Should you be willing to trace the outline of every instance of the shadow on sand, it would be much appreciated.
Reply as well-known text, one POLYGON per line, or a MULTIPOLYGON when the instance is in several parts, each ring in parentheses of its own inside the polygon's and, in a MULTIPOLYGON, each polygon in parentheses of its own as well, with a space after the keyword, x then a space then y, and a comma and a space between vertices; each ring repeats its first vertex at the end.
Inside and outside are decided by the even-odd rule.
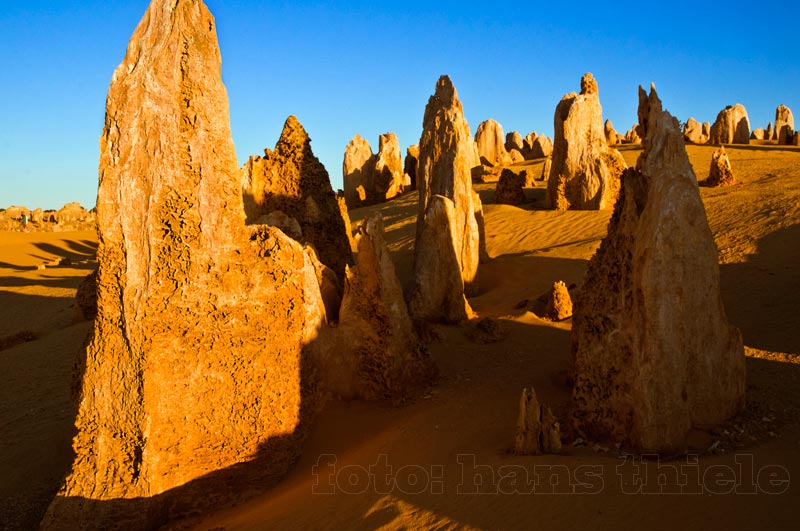
POLYGON ((758 242, 756 254, 752 255, 743 263, 725 264, 720 266, 720 285, 727 315, 732 324, 740 328, 745 345, 765 350, 795 354, 800 354, 800 337, 797 332, 797 320, 800 313, 800 223, 768 234, 758 242))

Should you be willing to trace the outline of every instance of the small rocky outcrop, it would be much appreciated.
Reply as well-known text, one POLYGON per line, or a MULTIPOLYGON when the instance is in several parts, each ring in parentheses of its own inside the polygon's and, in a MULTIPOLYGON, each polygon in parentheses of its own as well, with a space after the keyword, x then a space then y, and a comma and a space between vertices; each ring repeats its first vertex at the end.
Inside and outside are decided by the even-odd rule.
POLYGON ((278 211, 298 222, 303 236, 299 243, 313 245, 322 263, 333 269, 337 276, 342 280, 346 264, 352 263, 352 255, 341 212, 326 169, 313 153, 309 136, 296 117, 290 116, 285 123, 280 137, 273 150, 265 149, 265 157, 251 156, 242 169, 242 190, 247 223, 254 224, 278 211))
POLYGON ((712 155, 709 174, 706 180, 706 185, 712 187, 732 185, 736 183, 729 158, 725 150, 724 146, 720 146, 712 155))
POLYGON ((625 137, 625 144, 641 144, 641 139, 636 126, 634 126, 626 132, 625 137))
POLYGON ((435 94, 430 98, 426 107, 421 138, 418 181, 419 199, 413 282, 409 298, 409 309, 414 319, 438 320, 458 322, 470 316, 472 312, 464 296, 476 290, 481 237, 475 214, 471 170, 474 159, 473 143, 455 87, 447 76, 442 76, 437 82, 435 94))
POLYGON ((343 163, 343 176, 345 199, 349 208, 355 208, 384 202, 395 197, 401 193, 406 185, 404 177, 405 173, 398 139, 394 133, 386 133, 379 136, 379 150, 377 154, 373 154, 368 141, 357 134, 346 146, 343 163))
POLYGON ((711 125, 709 143, 712 144, 749 144, 750 134, 750 125, 748 116, 745 107, 738 103, 732 106, 728 106, 719 113, 712 127, 711 125))
POLYGON ((506 152, 510 152, 515 149, 521 153, 523 149, 523 140, 521 135, 518 131, 514 131, 506 134, 505 145, 506 152))
POLYGON ((774 132, 772 122, 769 122, 767 127, 765 131, 765 140, 773 140, 774 138, 774 132))
POLYGON ((686 122, 684 126, 683 135, 685 141, 694 144, 705 144, 708 140, 708 136, 704 134, 703 125, 695 120, 694 118, 690 117, 686 122))
POLYGON ((505 166, 510 164, 510 158, 506 150, 504 132, 502 126, 493 119, 489 119, 479 124, 475 134, 475 141, 480 162, 492 166, 505 166))
POLYGON ((789 145, 793 142, 794 128, 794 120, 791 110, 786 106, 781 104, 776 108, 775 119, 775 132, 774 130, 775 139, 779 145, 789 145))
POLYGON ((509 156, 508 163, 511 165, 519 164, 525 161, 524 155, 518 150, 513 149, 508 152, 508 158, 509 156))
POLYGON ((357 253, 356 265, 347 269, 339 323, 337 330, 340 345, 331 354, 325 376, 330 389, 340 395, 371 400, 403 398, 413 389, 429 385, 438 373, 434 363, 414 331, 400 284, 385 241, 383 223, 380 213, 374 213, 362 224, 356 237, 357 253))
POLYGON ((619 151, 608 148, 602 118, 602 111, 597 90, 597 85, 592 75, 587 72, 581 81, 582 93, 565 95, 555 110, 555 140, 550 174, 548 180, 547 203, 549 208, 561 210, 571 209, 592 210, 613 208, 619 189, 619 178, 626 165, 619 151))
POLYGON ((495 189, 494 198, 494 202, 498 204, 519 205, 525 202, 526 198, 522 188, 525 186, 525 177, 507 168, 502 170, 500 177, 495 189))
POLYGON ((523 146, 521 151, 526 161, 527 160, 531 160, 534 158, 532 152, 534 143, 538 134, 534 131, 525 136, 523 140, 523 146))
POLYGON ((553 143, 550 138, 543 134, 536 137, 531 150, 531 158, 535 159, 537 158, 550 157, 553 152, 553 143))
POLYGON ((754 129, 751 133, 750 139, 753 140, 757 140, 762 141, 766 139, 766 132, 764 128, 756 128, 758 129, 754 129))
POLYGON ((545 307, 544 318, 548 320, 557 321, 561 321, 570 318, 573 313, 573 306, 571 297, 567 285, 562 281, 556 281, 547 294, 545 307))
POLYGON ((717 251, 677 120, 664 111, 653 87, 649 95, 640 87, 639 122, 644 138, 644 149, 636 168, 625 170, 622 189, 604 240, 590 262, 582 285, 575 300, 571 343, 574 425, 581 437, 621 444, 624 448, 645 452, 682 452, 689 431, 694 427, 713 427, 735 414, 744 406, 745 370, 741 333, 727 321, 720 294, 717 251))
POLYGON ((531 387, 523 389, 519 404, 519 411, 514 448, 514 454, 519 455, 555 454, 561 452, 561 432, 559 423, 548 405, 538 401, 535 390, 531 387))

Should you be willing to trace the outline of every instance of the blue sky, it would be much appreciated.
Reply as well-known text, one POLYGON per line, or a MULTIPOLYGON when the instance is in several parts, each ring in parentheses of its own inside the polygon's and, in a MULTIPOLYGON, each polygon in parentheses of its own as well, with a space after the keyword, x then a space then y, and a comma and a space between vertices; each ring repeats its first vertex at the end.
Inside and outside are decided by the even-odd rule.
MULTIPOLYGON (((424 107, 439 75, 450 74, 459 92, 472 132, 483 119, 493 117, 509 131, 552 133, 554 107, 565 93, 578 90, 580 75, 591 70, 598 81, 604 113, 622 133, 636 121, 637 85, 655 82, 666 107, 677 117, 711 121, 726 104, 744 103, 754 127, 765 127, 780 102, 800 113, 800 61, 797 54, 800 5, 796 1, 747 3, 673 2, 666 8, 652 9, 656 2, 501 2, 338 2, 206 1, 216 18, 223 59, 223 75, 230 99, 232 130, 240 163, 274 145, 287 115, 296 114, 309 132, 315 152, 328 169, 335 189, 341 187, 341 166, 345 144, 358 132, 376 148, 379 133, 396 131, 403 148, 418 141, 424 107)), ((74 199, 89 207, 96 201, 98 142, 103 122, 105 97, 112 72, 123 58, 128 39, 149 3, 145 0, 67 2, 30 0, 23 2, 2 0, 0 11, 0 205, 57 208, 74 199)))

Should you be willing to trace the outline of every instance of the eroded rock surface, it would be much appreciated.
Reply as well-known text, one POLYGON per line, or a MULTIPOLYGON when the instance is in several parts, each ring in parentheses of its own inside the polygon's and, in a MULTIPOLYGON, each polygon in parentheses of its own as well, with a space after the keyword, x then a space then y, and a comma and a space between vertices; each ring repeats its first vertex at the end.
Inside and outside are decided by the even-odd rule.
POLYGON ((525 185, 525 177, 512 171, 506 167, 501 173, 500 178, 496 186, 494 196, 494 202, 498 204, 518 205, 524 203, 526 199, 523 189, 525 185))
POLYGON ((638 451, 663 452, 681 451, 691 427, 713 427, 738 412, 744 404, 745 378, 744 354, 740 332, 728 323, 720 295, 717 252, 692 167, 688 159, 677 120, 664 111, 654 89, 648 94, 640 88, 639 127, 645 136, 644 149, 636 168, 625 171, 622 190, 604 239, 589 266, 576 300, 572 332, 573 400, 575 425, 579 433, 596 440, 609 440, 638 451))
POLYGON ((516 435, 514 449, 515 455, 531 455, 560 453, 561 449, 561 438, 560 425, 547 404, 539 403, 534 388, 524 388, 520 400, 516 435))
POLYGON ((307 255, 297 242, 268 226, 246 227, 239 170, 230 131, 227 94, 221 79, 221 64, 214 19, 200 0, 154 0, 131 38, 126 56, 115 72, 109 89, 101 147, 97 212, 99 235, 97 286, 97 316, 80 373, 82 386, 73 445, 76 457, 63 487, 49 507, 42 529, 156 529, 173 517, 242 496, 240 486, 266 485, 283 474, 299 454, 308 421, 320 402, 305 356, 325 318, 319 288, 307 255))
POLYGON ((290 116, 286 121, 280 137, 273 150, 265 149, 265 157, 251 156, 243 169, 242 185, 245 211, 248 225, 255 223, 263 216, 278 211, 298 221, 302 234, 300 243, 313 245, 322 263, 332 268, 339 278, 343 278, 345 265, 353 262, 345 226, 327 171, 312 151, 310 138, 296 117, 290 116))
POLYGON ((431 383, 437 372, 428 352, 419 340, 413 328, 402 290, 384 238, 383 222, 380 213, 374 213, 363 222, 357 236, 357 260, 355 265, 347 269, 339 325, 336 332, 340 339, 340 348, 331 353, 331 358, 340 358, 344 352, 347 360, 331 359, 331 368, 325 371, 332 390, 343 396, 352 396, 370 400, 403 397, 413 390, 431 383))
POLYGON ((492 119, 489 119, 479 124, 475 134, 475 142, 477 146, 477 151, 480 158, 480 162, 493 166, 504 166, 510 164, 510 158, 507 152, 505 144, 505 137, 503 129, 499 123, 492 119))
POLYGON ((775 129, 774 131, 775 139, 779 145, 789 145, 792 143, 794 131, 794 119, 791 111, 786 105, 780 105, 776 108, 775 119, 775 129))
POLYGON ((730 161, 723 145, 712 154, 709 174, 706 181, 706 185, 715 187, 718 186, 727 186, 735 184, 735 180, 730 161))
POLYGON ((695 144, 705 144, 708 140, 708 136, 704 132, 703 125, 695 120, 694 118, 690 117, 685 124, 683 134, 685 141, 695 144))
POLYGON ((720 112, 710 130, 709 144, 749 144, 750 134, 750 128, 749 119, 745 107, 738 103, 732 106, 728 106, 720 112))
POLYGON ((553 285, 547 295, 544 318, 553 321, 561 321, 572 316, 573 312, 573 306, 571 297, 567 285, 562 281, 556 281, 553 285))
POLYGON ((472 314, 464 294, 476 290, 480 243, 480 232, 476 218, 471 181, 471 170, 474 159, 473 143, 455 87, 447 76, 442 76, 437 82, 435 94, 430 98, 425 111, 420 147, 418 184, 419 194, 419 207, 415 248, 414 279, 409 299, 412 318, 458 322, 472 314))
POLYGON ((616 150, 609 149, 607 145, 596 81, 588 72, 581 81, 581 94, 572 93, 565 96, 557 106, 554 119, 555 135, 551 169, 548 180, 547 203, 550 208, 561 210, 571 209, 592 210, 613 208, 619 189, 619 177, 626 166, 622 157, 616 150))

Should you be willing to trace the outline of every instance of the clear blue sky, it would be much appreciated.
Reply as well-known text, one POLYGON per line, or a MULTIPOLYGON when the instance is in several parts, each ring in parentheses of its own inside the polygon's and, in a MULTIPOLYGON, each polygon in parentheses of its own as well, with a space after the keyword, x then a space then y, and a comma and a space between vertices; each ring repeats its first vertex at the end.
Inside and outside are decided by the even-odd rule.
MULTIPOLYGON (((458 89, 472 132, 483 119, 493 117, 508 131, 553 133, 553 110, 564 93, 578 90, 580 75, 589 70, 597 77, 605 116, 623 133, 636 121, 637 85, 655 82, 666 107, 677 117, 711 121, 725 104, 744 103, 754 127, 764 127, 782 102, 800 115, 799 3, 795 2, 673 2, 661 9, 658 2, 457 2, 295 2, 207 0, 216 17, 223 58, 223 77, 229 92, 233 135, 240 163, 275 143, 287 115, 296 114, 309 132, 315 152, 328 169, 335 189, 341 187, 341 165, 345 144, 358 132, 376 148, 379 133, 396 131, 403 148, 418 141, 424 107, 440 74, 449 74, 458 89)), ((112 73, 123 57, 129 37, 147 7, 147 0, 0 1, 0 207, 16 204, 54 209, 74 199, 89 207, 94 206, 97 182, 98 140, 103 123, 105 96, 112 73)))

